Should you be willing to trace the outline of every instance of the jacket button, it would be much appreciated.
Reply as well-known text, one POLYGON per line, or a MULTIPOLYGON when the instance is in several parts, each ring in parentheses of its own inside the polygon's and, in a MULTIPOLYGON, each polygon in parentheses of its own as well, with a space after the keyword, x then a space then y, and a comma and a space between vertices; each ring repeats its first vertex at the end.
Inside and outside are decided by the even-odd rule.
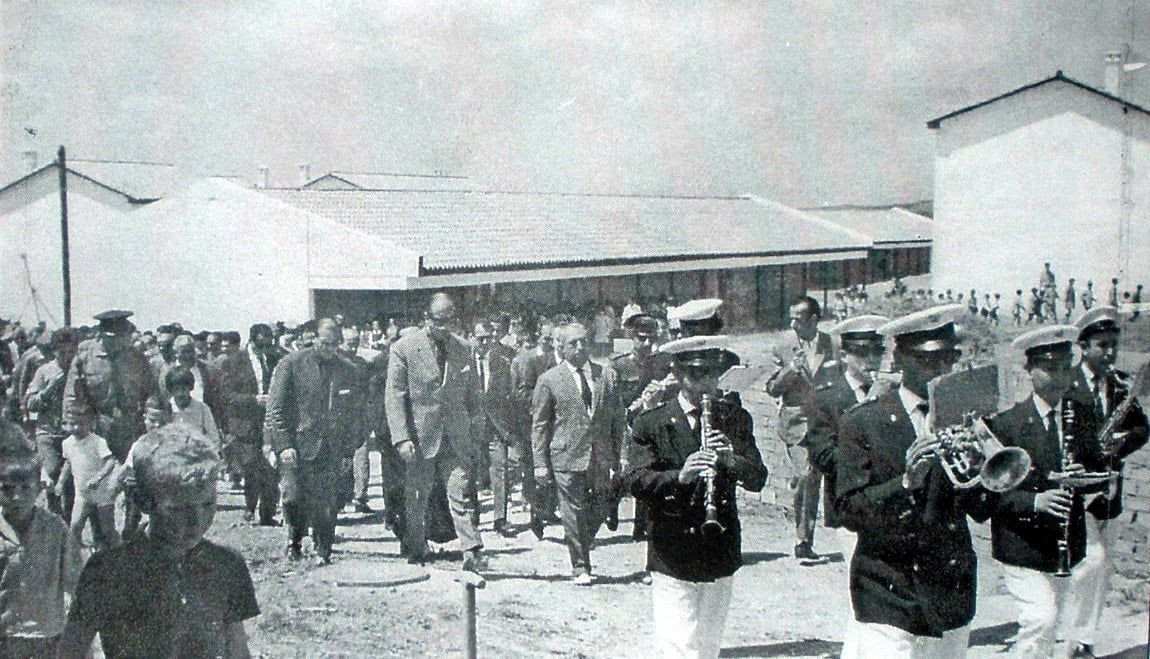
POLYGON ((697 534, 696 533, 696 529, 695 527, 691 527, 688 529, 688 533, 691 535, 697 534))
POLYGON ((957 525, 953 523, 949 523, 948 526, 948 530, 953 531, 957 530, 957 525))
POLYGON ((913 571, 918 572, 920 571, 920 566, 916 563, 914 563, 913 566, 913 571))

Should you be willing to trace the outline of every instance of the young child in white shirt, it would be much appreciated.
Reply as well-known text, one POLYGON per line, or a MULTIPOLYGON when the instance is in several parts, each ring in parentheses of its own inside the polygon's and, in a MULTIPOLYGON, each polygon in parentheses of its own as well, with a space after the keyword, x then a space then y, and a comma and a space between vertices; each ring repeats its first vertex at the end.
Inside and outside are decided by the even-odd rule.
POLYGON ((176 367, 165 373, 165 386, 170 394, 172 422, 184 422, 207 437, 216 448, 218 452, 222 451, 221 436, 212 412, 206 404, 193 398, 191 393, 195 386, 195 380, 191 371, 182 367, 176 367))
POLYGON ((120 465, 111 452, 104 438, 91 432, 87 420, 80 420, 74 424, 73 433, 64 440, 62 446, 64 465, 56 486, 56 494, 63 497, 64 483, 71 477, 74 486, 75 498, 69 527, 78 542, 86 523, 91 520, 93 546, 97 551, 118 546, 121 539, 115 528, 114 515, 114 501, 119 490, 118 473, 120 465))

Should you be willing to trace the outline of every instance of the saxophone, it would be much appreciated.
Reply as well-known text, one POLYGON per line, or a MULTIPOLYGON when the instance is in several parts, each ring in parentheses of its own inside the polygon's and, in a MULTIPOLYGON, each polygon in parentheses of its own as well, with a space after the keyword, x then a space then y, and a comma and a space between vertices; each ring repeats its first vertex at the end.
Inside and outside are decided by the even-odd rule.
MULTIPOLYGON (((1077 417, 1076 403, 1072 399, 1066 398, 1062 401, 1061 415, 1062 419, 1062 431, 1060 438, 1061 469, 1064 473, 1075 461, 1075 457, 1071 448, 1075 440, 1077 417)), ((1073 499, 1075 492, 1073 486, 1066 482, 1062 482, 1061 489, 1072 496, 1071 510, 1060 522, 1057 543, 1057 566, 1054 575, 1060 577, 1067 577, 1071 575, 1070 566, 1071 559, 1070 548, 1071 520, 1073 509, 1073 499)))
MULTIPOLYGON (((717 482, 717 473, 713 470, 709 470, 703 474, 705 489, 704 499, 705 517, 701 529, 704 534, 709 537, 717 537, 726 531, 725 527, 719 519, 717 482)), ((701 411, 699 424, 701 436, 701 445, 705 448, 719 448, 708 445, 708 438, 711 429, 713 412, 713 403, 711 395, 703 394, 701 404, 701 411)))

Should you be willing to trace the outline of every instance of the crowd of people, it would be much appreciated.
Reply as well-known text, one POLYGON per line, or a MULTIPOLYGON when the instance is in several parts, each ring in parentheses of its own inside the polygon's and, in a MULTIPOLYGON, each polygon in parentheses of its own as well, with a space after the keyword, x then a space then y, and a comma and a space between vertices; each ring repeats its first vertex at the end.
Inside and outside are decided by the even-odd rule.
MULTIPOLYGON (((0 328, 4 402, 0 433, 0 537, 24 558, 0 566, 0 617, 6 656, 82 656, 97 634, 109 656, 247 656, 244 622, 260 612, 243 557, 203 539, 214 515, 217 485, 242 488, 248 524, 285 528, 285 560, 331 564, 337 516, 345 507, 376 515, 368 491, 372 451, 381 454, 382 512, 408 563, 443 562, 435 548, 456 539, 463 569, 481 574, 489 568, 480 529, 479 492, 490 491, 495 534, 543 537, 547 524, 562 526, 573 585, 594 585, 592 551, 600 528, 618 529, 620 497, 635 497, 632 539, 645 542, 656 640, 666 656, 717 656, 741 553, 736 489, 761 491, 768 475, 739 393, 720 389, 718 378, 740 360, 722 333, 721 300, 625 305, 620 315, 607 305, 565 313, 478 315, 466 318, 450 294, 435 293, 417 323, 401 328, 394 318, 355 326, 336 316, 289 327, 285 323, 252 324, 245 340, 235 331, 193 333, 172 322, 141 333, 124 310, 108 310, 86 329, 0 328), (529 520, 525 529, 512 526, 507 515, 517 487, 529 520), (613 339, 629 337, 629 351, 611 357, 613 339)), ((1135 404, 1106 445, 1084 444, 1129 394, 1129 376, 1117 371, 1117 309, 1095 306, 1075 324, 1043 326, 1016 339, 1035 387, 1032 398, 986 421, 1004 444, 1026 448, 1036 467, 1009 491, 956 488, 938 464, 943 452, 930 426, 927 382, 950 371, 960 354, 956 320, 979 307, 944 303, 897 319, 836 309, 832 333, 819 330, 824 312, 814 298, 802 297, 789 308, 793 346, 776 351, 776 368, 764 387, 779 402, 772 426, 795 466, 796 559, 813 560, 819 501, 846 549, 854 614, 842 656, 963 656, 974 610, 976 572, 965 516, 994 525, 994 558, 1005 565, 1008 592, 1019 602, 1018 654, 1048 657, 1061 609, 1073 612, 1075 656, 1090 656, 1107 582, 1105 522, 1119 512, 1121 459, 1147 442, 1147 418, 1135 404), (1108 473, 1108 485, 1069 493, 1050 473, 1108 473), (1074 570, 1065 590, 1046 577, 1063 567, 1074 570), (895 372, 879 372, 890 341, 895 372), (1083 363, 1071 367, 1070 346, 1079 344, 1083 363)), ((864 306, 864 291, 841 297, 864 306)))

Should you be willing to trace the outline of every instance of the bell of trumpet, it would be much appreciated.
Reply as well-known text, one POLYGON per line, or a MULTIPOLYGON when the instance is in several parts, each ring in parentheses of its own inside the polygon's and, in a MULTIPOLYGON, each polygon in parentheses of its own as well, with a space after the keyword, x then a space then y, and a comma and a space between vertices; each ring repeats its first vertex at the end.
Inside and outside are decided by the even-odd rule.
POLYGON ((997 438, 980 418, 967 425, 952 426, 935 432, 940 445, 937 451, 941 464, 948 477, 957 488, 965 489, 980 485, 992 492, 1000 493, 1014 489, 1024 480, 1031 469, 1031 457, 1024 449, 1016 447, 1005 447, 997 438))

